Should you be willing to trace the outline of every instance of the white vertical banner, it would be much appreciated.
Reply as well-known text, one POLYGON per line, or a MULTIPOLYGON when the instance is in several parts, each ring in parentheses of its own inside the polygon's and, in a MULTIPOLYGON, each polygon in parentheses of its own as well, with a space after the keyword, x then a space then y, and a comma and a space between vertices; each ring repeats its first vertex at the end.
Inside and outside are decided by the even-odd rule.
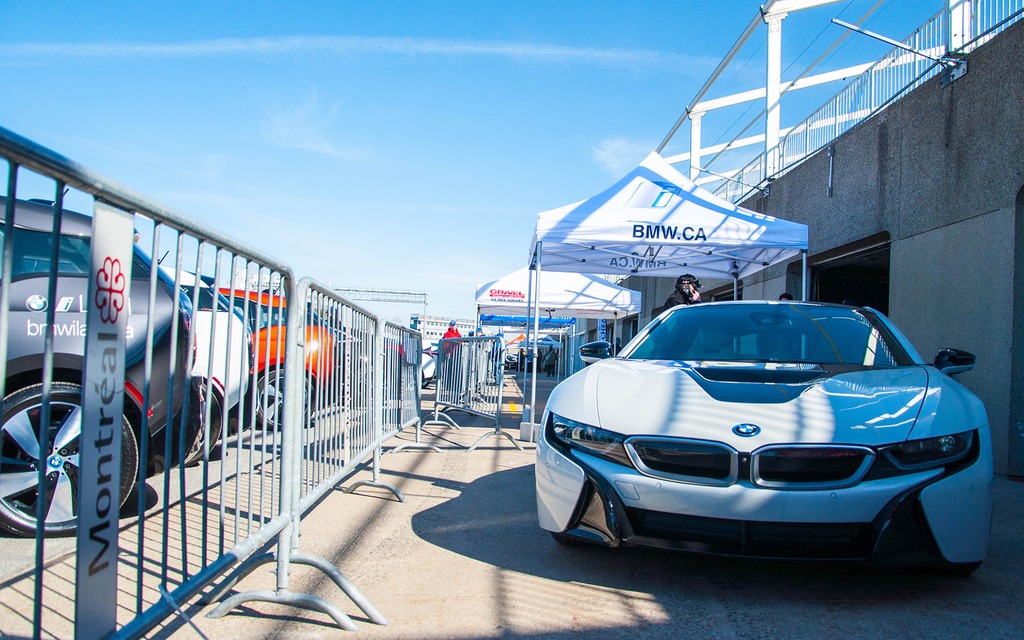
POLYGON ((128 317, 133 247, 134 217, 129 213, 96 201, 94 208, 90 279, 88 292, 86 354, 83 383, 83 401, 80 445, 75 616, 76 640, 86 640, 104 637, 116 630, 117 571, 123 396, 125 369, 125 333, 128 317))

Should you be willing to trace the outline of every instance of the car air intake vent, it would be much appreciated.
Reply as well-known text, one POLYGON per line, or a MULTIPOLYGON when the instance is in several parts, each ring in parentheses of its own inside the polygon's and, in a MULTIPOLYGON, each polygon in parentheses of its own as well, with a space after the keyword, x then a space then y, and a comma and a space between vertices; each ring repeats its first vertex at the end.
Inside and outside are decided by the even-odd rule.
POLYGON ((743 367, 726 366, 720 367, 707 366, 694 369, 699 375, 707 380, 715 382, 725 382, 771 384, 805 384, 825 375, 825 371, 817 367, 783 368, 743 367))
POLYGON ((860 523, 779 523, 719 519, 658 512, 626 507, 627 517, 636 536, 660 541, 661 546, 702 553, 726 554, 768 558, 866 560, 872 552, 874 539, 869 525, 860 523))
POLYGON ((850 486, 860 481, 870 468, 875 455, 871 448, 855 446, 824 446, 782 445, 762 448, 753 453, 751 469, 752 481, 759 486, 794 489, 823 489, 850 486))
POLYGON ((632 438, 625 442, 627 451, 634 464, 641 472, 654 477, 683 482, 721 486, 732 484, 737 478, 737 458, 735 450, 723 444, 701 441, 670 438, 632 438))

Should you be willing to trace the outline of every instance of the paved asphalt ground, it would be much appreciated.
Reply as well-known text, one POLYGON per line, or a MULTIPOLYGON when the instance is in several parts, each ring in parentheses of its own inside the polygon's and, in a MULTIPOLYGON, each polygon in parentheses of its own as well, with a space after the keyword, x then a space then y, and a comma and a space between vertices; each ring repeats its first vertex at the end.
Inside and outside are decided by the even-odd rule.
MULTIPOLYGON (((989 558, 972 577, 954 578, 926 571, 898 571, 834 564, 797 564, 703 557, 643 549, 561 548, 536 524, 532 443, 519 452, 507 438, 488 438, 472 453, 464 449, 494 427, 482 418, 456 414, 461 430, 430 428, 424 440, 437 444, 443 452, 408 450, 382 456, 382 480, 401 489, 405 502, 378 488, 331 492, 303 521, 301 550, 322 556, 338 567, 390 621, 386 626, 373 624, 333 583, 311 568, 294 566, 290 581, 293 589, 312 592, 338 605, 359 626, 356 632, 339 630, 325 614, 273 604, 251 603, 217 621, 204 617, 210 608, 194 605, 184 609, 208 638, 672 638, 999 638, 1024 639, 1024 552, 1020 532, 1024 522, 1024 485, 1001 477, 995 483, 996 506, 989 558)), ((268 566, 243 580, 235 590, 274 589, 274 577, 268 566)), ((177 619, 153 637, 199 637, 191 627, 177 619)), ((520 416, 506 409, 502 417, 502 427, 518 437, 520 416)), ((521 409, 519 390, 508 377, 505 387, 517 411, 521 409)), ((538 416, 553 381, 539 379, 538 416)), ((433 407, 430 394, 424 397, 424 413, 433 407)), ((362 470, 351 481, 370 477, 362 470)), ((413 437, 404 433, 393 444, 413 437)))

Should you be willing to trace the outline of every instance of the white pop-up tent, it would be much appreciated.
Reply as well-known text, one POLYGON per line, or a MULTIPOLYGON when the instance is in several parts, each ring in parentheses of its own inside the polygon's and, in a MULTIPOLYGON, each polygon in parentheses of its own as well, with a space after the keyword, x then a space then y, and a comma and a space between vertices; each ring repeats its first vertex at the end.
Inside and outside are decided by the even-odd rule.
MULTIPOLYGON (((658 153, 652 152, 643 162, 606 190, 588 199, 539 214, 531 247, 529 265, 537 271, 539 283, 553 272, 676 277, 686 272, 701 278, 732 278, 736 290, 739 278, 753 274, 772 264, 800 255, 804 259, 802 297, 806 299, 806 253, 808 245, 807 226, 757 213, 735 205, 698 186, 665 161, 658 153)), ((534 388, 531 400, 531 424, 533 420, 534 388)))
POLYGON ((651 153, 642 163, 605 191, 583 201, 538 214, 529 263, 549 271, 674 277, 686 272, 698 277, 739 279, 806 251, 808 244, 807 226, 747 210, 722 199, 693 183, 656 153, 651 153))
POLYGON ((493 281, 476 286, 478 317, 484 314, 525 313, 528 319, 527 342, 536 359, 536 349, 544 344, 529 337, 539 335, 540 317, 544 314, 573 316, 579 318, 611 319, 639 313, 641 309, 641 292, 624 288, 592 274, 561 272, 547 273, 541 281, 537 272, 525 267, 493 281))
POLYGON ((641 309, 641 293, 621 287, 595 275, 563 272, 546 274, 541 284, 535 305, 529 306, 533 292, 530 270, 525 267, 493 281, 478 285, 476 289, 476 302, 479 314, 502 314, 525 313, 529 311, 582 318, 613 318, 638 313, 641 309))

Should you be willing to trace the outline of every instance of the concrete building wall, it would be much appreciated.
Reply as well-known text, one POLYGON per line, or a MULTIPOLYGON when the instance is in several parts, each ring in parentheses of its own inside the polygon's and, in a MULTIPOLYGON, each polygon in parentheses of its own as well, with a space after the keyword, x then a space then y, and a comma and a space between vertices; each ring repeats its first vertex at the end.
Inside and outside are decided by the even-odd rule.
MULTIPOLYGON (((1024 475, 1024 417, 1020 400, 1012 398, 1011 387, 1021 389, 1022 364, 1013 360, 1022 353, 1020 328, 1023 303, 1013 293, 1022 289, 1019 194, 1024 182, 1024 23, 1019 23, 971 54, 967 75, 944 88, 937 77, 833 143, 832 193, 829 197, 829 152, 821 151, 771 185, 770 194, 743 203, 749 209, 808 224, 812 257, 885 231, 890 236, 889 313, 927 360, 941 347, 960 347, 978 355, 978 367, 956 378, 984 399, 991 423, 998 472, 1024 475)), ((744 298, 775 298, 788 283, 785 265, 777 265, 745 282, 744 298)))

